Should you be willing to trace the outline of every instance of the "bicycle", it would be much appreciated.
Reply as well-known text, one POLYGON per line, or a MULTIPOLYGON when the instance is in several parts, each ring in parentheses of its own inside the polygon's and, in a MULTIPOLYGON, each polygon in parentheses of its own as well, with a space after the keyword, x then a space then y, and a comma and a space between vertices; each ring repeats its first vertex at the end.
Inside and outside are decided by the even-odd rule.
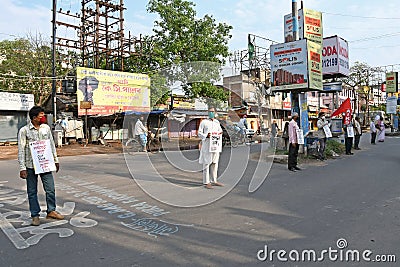
MULTIPOLYGON (((153 154, 159 153, 161 148, 161 142, 157 136, 157 134, 151 133, 149 130, 148 135, 148 137, 146 145, 146 152, 149 152, 153 154)), ((128 154, 134 154, 132 153, 142 152, 142 146, 139 137, 134 137, 136 138, 129 138, 125 145, 125 150, 126 150, 128 154)))
POLYGON ((148 139, 146 147, 148 152, 155 154, 160 152, 161 148, 161 141, 159 137, 158 139, 158 132, 156 133, 155 134, 149 131, 148 134, 148 139))
POLYGON ((227 132, 226 136, 224 133, 222 141, 223 142, 223 146, 230 145, 234 148, 238 147, 239 143, 240 144, 246 143, 244 144, 249 145, 251 144, 251 141, 247 134, 243 134, 241 129, 239 127, 235 126, 230 126, 232 127, 227 127, 227 132))
POLYGON ((142 146, 140 141, 138 137, 134 137, 136 138, 132 138, 128 139, 126 143, 125 142, 124 152, 125 150, 128 154, 132 154, 131 155, 135 153, 143 151, 142 150, 142 146))

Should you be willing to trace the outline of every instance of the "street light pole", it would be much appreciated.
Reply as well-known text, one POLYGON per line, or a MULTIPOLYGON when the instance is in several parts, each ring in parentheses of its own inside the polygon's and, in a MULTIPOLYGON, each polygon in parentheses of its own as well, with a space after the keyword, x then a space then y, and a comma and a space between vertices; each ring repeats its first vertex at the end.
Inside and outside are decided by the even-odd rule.
POLYGON ((56 0, 53 0, 52 19, 52 97, 53 103, 52 101, 53 113, 53 123, 55 123, 56 119, 56 68, 55 64, 56 56, 56 51, 55 47, 56 39, 56 11, 57 5, 56 0))

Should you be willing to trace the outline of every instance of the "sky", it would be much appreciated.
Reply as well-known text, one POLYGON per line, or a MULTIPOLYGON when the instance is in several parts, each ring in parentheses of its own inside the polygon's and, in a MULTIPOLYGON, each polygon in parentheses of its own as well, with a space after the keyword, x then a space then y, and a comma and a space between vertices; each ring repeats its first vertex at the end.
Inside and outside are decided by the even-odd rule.
MULTIPOLYGON (((398 26, 400 19, 398 12, 399 0, 387 0, 383 1, 369 0, 303 0, 304 7, 318 11, 323 12, 323 25, 324 37, 338 35, 349 42, 349 54, 351 66, 357 61, 366 63, 371 66, 384 66, 400 64, 400 54, 398 50, 400 46, 400 30, 398 26)), ((282 43, 284 39, 283 26, 283 16, 291 12, 292 0, 191 0, 196 4, 195 9, 199 18, 206 14, 211 15, 219 22, 227 23, 233 27, 232 34, 233 36, 229 43, 229 50, 234 51, 247 49, 247 37, 249 33, 264 37, 282 43)), ((51 33, 51 14, 52 0, 0 0, 0 5, 2 9, 2 15, 0 19, 0 40, 11 39, 18 37, 25 37, 29 34, 40 33, 50 39, 51 33)), ((143 34, 151 34, 157 16, 146 12, 147 0, 124 0, 126 10, 124 14, 125 20, 125 30, 136 36, 143 34)), ((82 0, 57 0, 58 8, 76 10, 82 0)), ((58 32, 57 36, 69 35, 68 33, 58 32)), ((300 0, 297 1, 300 7, 300 0)))

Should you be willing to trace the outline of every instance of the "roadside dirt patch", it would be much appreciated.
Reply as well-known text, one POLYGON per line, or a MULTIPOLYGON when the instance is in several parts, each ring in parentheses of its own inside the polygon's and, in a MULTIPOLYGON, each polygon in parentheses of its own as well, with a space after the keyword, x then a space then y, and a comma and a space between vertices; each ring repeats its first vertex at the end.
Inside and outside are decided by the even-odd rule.
MULTIPOLYGON (((122 147, 120 142, 114 142, 109 144, 112 146, 106 146, 100 145, 90 144, 86 147, 78 143, 67 145, 57 148, 57 153, 59 157, 68 156, 84 155, 93 154, 103 154, 122 153, 122 147)), ((17 159, 18 151, 18 145, 10 145, 8 146, 0 146, 0 160, 4 160, 17 159)))

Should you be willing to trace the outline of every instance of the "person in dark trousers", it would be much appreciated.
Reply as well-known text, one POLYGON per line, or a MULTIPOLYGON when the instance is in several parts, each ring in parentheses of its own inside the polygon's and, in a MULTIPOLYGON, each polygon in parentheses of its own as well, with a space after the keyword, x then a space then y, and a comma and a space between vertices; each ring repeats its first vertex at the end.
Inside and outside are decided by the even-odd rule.
POLYGON ((57 173, 59 169, 59 164, 56 150, 50 127, 45 122, 46 120, 43 108, 38 106, 33 106, 29 112, 29 117, 31 121, 25 126, 20 129, 18 137, 18 159, 20 167, 20 178, 25 179, 27 184, 27 190, 29 207, 32 219, 31 226, 39 226, 40 224, 39 214, 41 210, 39 203, 37 194, 38 176, 40 176, 46 196, 47 210, 46 209, 47 214, 46 219, 54 219, 61 220, 65 217, 56 211, 56 201, 54 179, 51 171, 39 174, 35 173, 33 160, 30 148, 30 145, 36 141, 49 140, 52 156, 53 156, 57 173))
POLYGON ((370 126, 371 142, 371 144, 376 145, 376 139, 377 131, 375 123, 373 116, 371 119, 370 126))
POLYGON ((362 148, 359 148, 359 144, 362 133, 361 125, 360 123, 360 119, 357 115, 355 118, 354 125, 354 130, 355 134, 354 139, 354 148, 355 150, 359 150, 362 148))
POLYGON ((354 136, 354 131, 353 126, 350 119, 350 122, 347 124, 346 125, 343 119, 343 126, 345 141, 345 151, 346 155, 351 155, 355 154, 351 152, 351 150, 353 143, 353 136, 350 134, 349 136, 349 132, 351 133, 350 129, 351 130, 353 130, 353 134, 354 136))
POLYGON ((279 130, 276 120, 273 120, 271 127, 271 131, 270 144, 272 148, 275 148, 275 143, 277 142, 275 142, 277 135, 277 134, 279 130))
POLYGON ((289 138, 289 147, 288 164, 288 168, 289 170, 294 172, 298 170, 302 170, 297 166, 297 159, 298 155, 299 145, 297 134, 297 131, 299 131, 299 127, 297 123, 298 117, 299 117, 298 113, 294 112, 292 115, 292 119, 289 124, 288 128, 289 138))
POLYGON ((318 115, 317 128, 318 126, 318 139, 320 144, 318 152, 319 154, 319 160, 325 160, 325 151, 327 138, 325 133, 324 128, 325 126, 329 125, 329 122, 326 120, 324 112, 320 112, 318 115))
MULTIPOLYGON (((284 138, 285 146, 285 150, 288 150, 289 135, 288 133, 289 121, 287 121, 286 120, 284 127, 284 129, 282 135, 283 140, 284 138)), ((291 116, 288 116, 288 118, 290 121, 291 117, 291 116)))

